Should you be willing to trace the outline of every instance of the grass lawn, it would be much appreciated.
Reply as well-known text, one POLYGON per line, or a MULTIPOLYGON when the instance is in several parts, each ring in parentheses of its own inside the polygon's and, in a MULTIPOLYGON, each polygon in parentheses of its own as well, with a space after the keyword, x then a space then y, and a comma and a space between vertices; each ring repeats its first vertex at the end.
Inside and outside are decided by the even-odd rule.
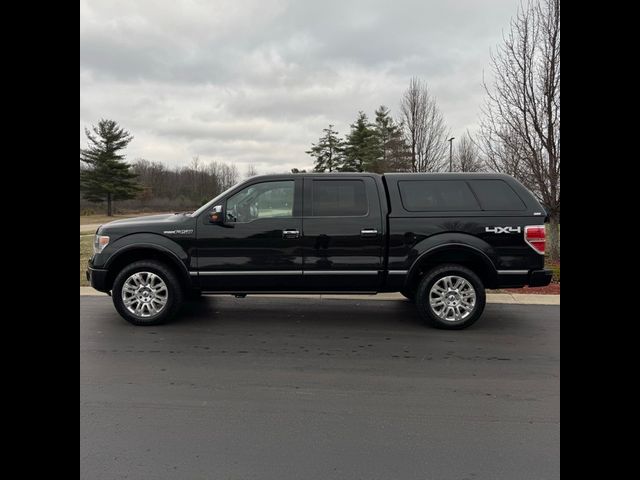
POLYGON ((85 276, 85 272, 87 267, 87 262, 92 254, 93 250, 93 235, 86 236, 80 236, 80 286, 90 286, 85 276))

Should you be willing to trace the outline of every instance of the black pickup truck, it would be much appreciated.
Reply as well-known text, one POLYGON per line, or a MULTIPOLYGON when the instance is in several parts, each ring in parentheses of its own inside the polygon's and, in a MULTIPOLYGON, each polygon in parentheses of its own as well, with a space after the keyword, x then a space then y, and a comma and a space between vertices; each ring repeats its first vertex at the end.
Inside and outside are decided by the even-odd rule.
POLYGON ((86 275, 95 289, 110 293, 118 313, 134 325, 153 325, 165 322, 176 314, 184 300, 197 298, 203 293, 227 293, 239 296, 254 293, 362 293, 399 292, 415 303, 420 315, 431 326, 449 329, 463 329, 479 319, 485 306, 485 289, 549 285, 552 273, 544 267, 546 213, 532 193, 512 177, 494 173, 406 174, 333 173, 329 174, 292 174, 256 176, 227 190, 194 212, 159 215, 110 222, 98 228, 86 275))

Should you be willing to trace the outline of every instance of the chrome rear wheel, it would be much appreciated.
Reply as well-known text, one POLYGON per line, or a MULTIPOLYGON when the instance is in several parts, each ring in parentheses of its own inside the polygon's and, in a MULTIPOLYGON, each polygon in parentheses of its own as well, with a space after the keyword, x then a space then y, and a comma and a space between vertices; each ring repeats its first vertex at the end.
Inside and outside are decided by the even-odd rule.
POLYGON ((466 319, 474 310, 476 303, 476 293, 474 288, 471 283, 462 277, 454 275, 450 275, 441 278, 433 284, 429 293, 429 303, 432 310, 441 320, 452 322, 457 322, 466 319))
POLYGON ((478 275, 466 265, 454 264, 441 264, 425 272, 418 284, 416 295, 416 306, 420 315, 427 324, 436 328, 455 330, 463 329, 473 324, 482 315, 486 302, 486 296, 483 282, 478 275))

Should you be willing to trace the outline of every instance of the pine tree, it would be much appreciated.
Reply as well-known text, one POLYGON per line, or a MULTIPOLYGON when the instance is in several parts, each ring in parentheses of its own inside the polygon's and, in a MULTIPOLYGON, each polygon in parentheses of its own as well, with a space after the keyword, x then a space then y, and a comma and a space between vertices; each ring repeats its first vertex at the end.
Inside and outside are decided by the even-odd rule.
POLYGON ((80 150, 80 160, 85 164, 80 173, 80 189, 85 199, 95 203, 107 201, 107 215, 112 217, 112 201, 133 198, 142 189, 134 179, 138 176, 130 170, 130 165, 124 162, 124 155, 118 153, 130 143, 133 137, 113 120, 100 119, 98 126, 92 127, 93 133, 88 129, 84 129, 89 142, 88 148, 80 150))
POLYGON ((411 171, 411 165, 410 150, 404 139, 402 125, 396 124, 390 114, 389 110, 386 106, 382 105, 375 112, 376 116, 375 125, 375 132, 378 137, 379 149, 379 158, 377 162, 376 167, 373 171, 380 173, 398 171, 411 171))
POLYGON ((343 140, 338 137, 338 132, 333 129, 333 125, 330 124, 328 128, 323 129, 324 135, 319 139, 317 144, 312 144, 312 148, 305 152, 315 158, 314 172, 318 172, 333 171, 337 170, 343 161, 343 152, 344 144, 343 140))
POLYGON ((403 124, 397 124, 397 130, 393 131, 386 146, 387 150, 387 158, 386 167, 388 172, 412 172, 412 164, 411 149, 406 140, 403 130, 403 124))
POLYGON ((368 171, 375 171, 380 155, 380 142, 375 130, 369 122, 365 113, 360 111, 356 120, 351 126, 351 132, 346 136, 345 159, 339 171, 355 171, 359 172, 368 171))

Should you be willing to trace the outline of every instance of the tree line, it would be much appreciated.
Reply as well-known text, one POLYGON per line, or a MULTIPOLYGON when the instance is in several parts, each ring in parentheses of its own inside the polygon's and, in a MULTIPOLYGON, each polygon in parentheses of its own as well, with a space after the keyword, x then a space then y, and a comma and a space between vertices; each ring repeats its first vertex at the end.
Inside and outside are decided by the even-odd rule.
MULTIPOLYGON (((93 213, 97 205, 104 205, 108 217, 114 214, 113 202, 118 201, 118 208, 124 211, 144 210, 155 211, 185 209, 193 209, 203 204, 240 181, 240 173, 236 166, 214 161, 204 162, 195 156, 188 166, 170 168, 159 162, 138 159, 130 164, 124 161, 123 151, 134 137, 112 120, 103 119, 90 130, 85 129, 89 147, 80 150, 80 212, 93 213)), ((257 174, 255 167, 249 164, 246 174, 247 177, 257 174)))
POLYGON ((169 204, 176 201, 181 208, 190 208, 199 207, 227 189, 239 182, 241 176, 237 166, 215 161, 204 162, 198 157, 194 157, 188 166, 169 168, 161 163, 140 159, 133 163, 132 170, 137 176, 143 191, 136 197, 142 205, 161 205, 165 203, 169 204))
POLYGON ((447 143, 450 133, 435 99, 430 93, 426 84, 418 78, 412 78, 409 87, 404 93, 400 106, 401 115, 399 121, 393 118, 388 107, 381 105, 375 112, 375 119, 372 123, 364 112, 360 111, 356 119, 350 126, 350 130, 344 138, 340 137, 333 124, 323 129, 323 134, 306 153, 314 158, 314 172, 402 172, 479 171, 483 169, 483 165, 478 147, 467 131, 456 145, 455 152, 450 152, 447 143))

